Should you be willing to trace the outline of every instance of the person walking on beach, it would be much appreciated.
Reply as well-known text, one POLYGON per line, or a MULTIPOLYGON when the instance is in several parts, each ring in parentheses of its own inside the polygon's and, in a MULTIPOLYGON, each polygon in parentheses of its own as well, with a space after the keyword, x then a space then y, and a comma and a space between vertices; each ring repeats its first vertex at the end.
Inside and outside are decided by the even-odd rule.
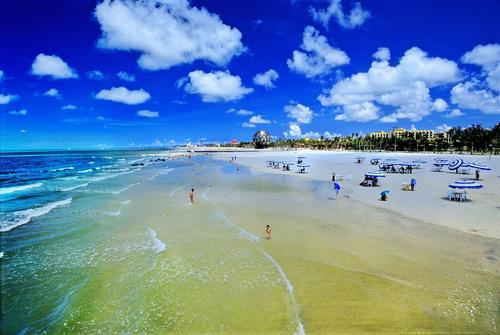
POLYGON ((480 175, 479 172, 478 168, 475 172, 475 176, 476 180, 479 180, 480 175))
POLYGON ((414 178, 412 178, 410 182, 411 191, 414 191, 416 184, 416 179, 414 178))
POLYGON ((272 230, 269 224, 267 225, 266 226, 266 238, 267 240, 271 240, 272 236, 272 230))
POLYGON ((339 192, 341 188, 339 184, 335 182, 334 183, 335 198, 337 199, 338 197, 339 192))
POLYGON ((190 202, 193 204, 194 204, 194 189, 191 189, 191 191, 189 193, 190 202))

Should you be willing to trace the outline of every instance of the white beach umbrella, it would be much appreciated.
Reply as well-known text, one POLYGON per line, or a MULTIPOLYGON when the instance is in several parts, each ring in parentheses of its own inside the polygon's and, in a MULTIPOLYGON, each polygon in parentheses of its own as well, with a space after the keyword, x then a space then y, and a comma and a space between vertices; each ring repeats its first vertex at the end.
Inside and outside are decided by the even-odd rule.
POLYGON ((454 183, 447 185, 451 188, 456 189, 480 189, 484 187, 483 185, 478 183, 474 181, 455 181, 454 183))
POLYGON ((376 178, 381 178, 385 177, 385 174, 381 173, 383 172, 378 171, 373 171, 365 173, 366 178, 367 177, 376 178))

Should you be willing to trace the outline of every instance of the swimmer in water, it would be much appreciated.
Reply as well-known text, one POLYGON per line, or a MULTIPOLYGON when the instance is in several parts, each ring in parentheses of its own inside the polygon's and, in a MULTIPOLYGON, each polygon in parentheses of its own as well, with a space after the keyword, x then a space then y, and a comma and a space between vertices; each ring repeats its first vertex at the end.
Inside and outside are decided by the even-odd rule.
POLYGON ((189 191, 189 197, 192 204, 194 204, 194 189, 191 189, 190 193, 189 191))

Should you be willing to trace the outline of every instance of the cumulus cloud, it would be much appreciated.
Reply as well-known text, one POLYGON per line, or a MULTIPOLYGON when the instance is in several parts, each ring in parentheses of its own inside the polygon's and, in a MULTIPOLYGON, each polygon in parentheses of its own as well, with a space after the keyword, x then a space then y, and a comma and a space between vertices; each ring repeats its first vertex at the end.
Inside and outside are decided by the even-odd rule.
POLYGON ((0 94, 0 105, 8 104, 9 103, 19 98, 19 96, 15 95, 11 95, 7 94, 7 95, 0 94))
POLYGON ((270 124, 271 122, 271 121, 266 119, 260 115, 255 115, 251 117, 248 122, 254 124, 270 124))
POLYGON ((500 114, 500 99, 499 95, 486 88, 477 80, 473 79, 473 80, 458 84, 451 89, 451 101, 460 107, 466 109, 478 110, 486 114, 500 114))
POLYGON ((107 100, 111 101, 118 102, 130 105, 134 105, 143 103, 150 99, 150 94, 146 91, 142 89, 136 90, 129 90, 124 87, 113 87, 108 90, 104 89, 99 92, 95 97, 101 100, 107 100))
POLYGON ((44 95, 52 97, 60 98, 61 96, 61 95, 57 89, 53 88, 52 88, 48 90, 44 93, 44 95))
POLYGON ((204 102, 213 102, 238 100, 242 98, 253 91, 253 89, 243 86, 241 79, 239 76, 232 75, 227 71, 204 72, 200 70, 189 72, 188 77, 190 78, 183 88, 187 93, 194 94, 199 94, 204 102))
POLYGON ((448 105, 446 101, 440 98, 435 99, 432 106, 432 110, 436 111, 437 112, 443 112, 447 110, 448 109, 448 105))
POLYGON ((91 70, 93 71, 89 71, 85 74, 87 74, 87 78, 93 80, 101 80, 105 78, 105 77, 101 71, 97 70, 91 70))
POLYGON ((24 116, 28 114, 28 111, 26 109, 22 109, 20 110, 13 110, 8 113, 12 115, 24 116))
POLYGON ((429 88, 454 83, 460 79, 460 72, 456 63, 447 59, 436 57, 430 57, 423 51, 417 47, 413 47, 405 52, 398 65, 392 66, 386 61, 374 61, 368 71, 354 74, 350 77, 339 81, 328 91, 318 97, 323 106, 340 106, 343 113, 337 116, 336 120, 357 121, 368 121, 377 119, 380 115, 380 106, 396 107, 390 115, 382 116, 381 121, 386 122, 395 122, 399 119, 408 119, 412 121, 418 121, 432 112, 433 102, 430 95, 429 88))
POLYGON ((294 50, 292 59, 288 59, 287 62, 288 67, 293 71, 304 75, 308 78, 311 78, 324 76, 332 72, 334 68, 343 65, 347 64, 351 61, 345 52, 328 44, 326 37, 322 36, 313 26, 307 26, 303 33, 303 40, 301 48, 304 51, 294 50))
POLYGON ((131 74, 128 73, 124 71, 121 71, 117 73, 117 77, 122 80, 129 82, 134 82, 136 78, 135 75, 131 74))
POLYGON ((336 137, 340 137, 341 135, 342 134, 335 133, 331 133, 327 131, 326 131, 322 134, 316 131, 309 131, 309 132, 302 134, 301 137, 303 138, 318 139, 322 137, 325 139, 332 139, 336 137))
POLYGON ((310 12, 313 18, 317 21, 321 23, 327 28, 332 17, 341 27, 348 29, 352 29, 356 27, 360 26, 370 17, 370 13, 362 8, 361 4, 358 2, 355 3, 348 14, 343 12, 342 4, 342 0, 331 0, 329 5, 326 9, 320 10, 311 7, 310 12))
POLYGON ((273 69, 271 69, 263 73, 259 73, 254 76, 253 81, 256 85, 264 86, 266 89, 270 89, 275 88, 274 81, 276 81, 279 77, 279 75, 277 71, 273 69))
POLYGON ((159 117, 159 112, 147 110, 139 110, 138 112, 137 110, 137 115, 142 117, 153 118, 159 117))
POLYGON ((481 67, 481 72, 480 76, 474 77, 469 80, 454 86, 451 91, 451 100, 461 108, 478 110, 486 114, 500 114, 500 99, 499 95, 500 89, 500 44, 489 44, 487 45, 479 45, 475 47, 470 51, 465 53, 461 58, 462 63, 477 65, 481 67))
POLYGON ((302 132, 300 126, 292 123, 292 124, 289 125, 289 129, 283 133, 286 138, 298 138, 302 136, 302 132))
POLYGON ((68 104, 70 105, 67 105, 60 108, 65 111, 68 110, 74 110, 78 108, 74 105, 68 104))
POLYGON ((256 127, 256 125, 252 123, 248 122, 244 122, 243 124, 242 122, 242 127, 247 128, 252 128, 256 127))
POLYGON ((224 24, 218 16, 209 12, 204 8, 192 7, 188 0, 172 0, 168 1, 152 0, 133 1, 127 0, 104 0, 95 7, 95 15, 101 27, 102 34, 97 47, 129 51, 131 50, 142 53, 137 62, 141 68, 152 70, 166 69, 181 64, 187 64, 197 60, 205 60, 218 65, 226 65, 234 57, 244 52, 245 48, 241 41, 242 34, 239 30, 224 24))
POLYGON ((32 64, 31 73, 37 76, 49 76, 55 79, 59 79, 78 78, 78 75, 74 69, 70 68, 68 64, 59 57, 55 55, 47 55, 40 53, 35 59, 32 64))
POLYGON ((462 112, 458 109, 454 109, 449 113, 445 114, 445 117, 448 118, 453 118, 465 115, 466 114, 462 112))
POLYGON ((373 54, 373 58, 379 61, 389 61, 391 57, 390 51, 391 50, 386 47, 379 47, 375 53, 373 54))
POLYGON ((249 110, 241 109, 238 110, 234 108, 231 108, 225 112, 228 114, 233 114, 233 113, 237 115, 244 116, 254 115, 254 112, 249 110))
POLYGON ((440 133, 447 132, 453 127, 446 125, 448 124, 441 124, 443 125, 438 125, 436 128, 436 132, 440 133))
POLYGON ((305 106, 301 104, 291 104, 284 107, 284 110, 288 117, 293 119, 298 123, 307 124, 311 122, 313 117, 313 111, 307 106, 305 106))
POLYGON ((351 121, 366 122, 378 119, 379 117, 379 109, 376 105, 369 101, 366 101, 361 103, 355 104, 345 105, 343 108, 342 113, 336 116, 334 120, 345 121, 351 121))

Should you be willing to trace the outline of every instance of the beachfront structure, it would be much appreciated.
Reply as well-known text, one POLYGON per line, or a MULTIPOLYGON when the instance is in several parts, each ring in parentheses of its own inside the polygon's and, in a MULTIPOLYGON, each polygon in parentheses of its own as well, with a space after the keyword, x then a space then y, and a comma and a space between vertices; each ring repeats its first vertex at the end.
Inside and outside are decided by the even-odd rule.
POLYGON ((269 132, 268 132, 264 130, 259 130, 254 134, 253 139, 254 144, 257 149, 260 149, 268 147, 271 143, 272 139, 272 137, 269 132))
POLYGON ((379 138, 405 138, 424 139, 431 140, 435 138, 437 134, 435 134, 433 130, 424 130, 410 129, 398 128, 389 132, 381 131, 373 132, 368 134, 368 137, 379 138))

